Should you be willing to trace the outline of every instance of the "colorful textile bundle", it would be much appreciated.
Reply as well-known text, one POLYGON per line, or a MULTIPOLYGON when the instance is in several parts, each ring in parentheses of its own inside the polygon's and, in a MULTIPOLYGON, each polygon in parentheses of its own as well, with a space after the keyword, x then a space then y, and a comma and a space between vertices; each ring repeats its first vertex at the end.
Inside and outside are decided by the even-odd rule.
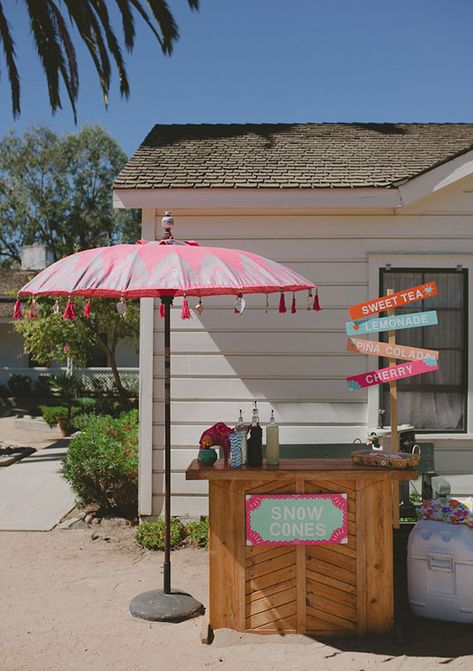
POLYGON ((426 500, 417 511, 418 519, 423 519, 450 523, 453 524, 465 524, 473 529, 472 499, 470 497, 470 508, 467 504, 452 498, 436 498, 438 499, 426 500))

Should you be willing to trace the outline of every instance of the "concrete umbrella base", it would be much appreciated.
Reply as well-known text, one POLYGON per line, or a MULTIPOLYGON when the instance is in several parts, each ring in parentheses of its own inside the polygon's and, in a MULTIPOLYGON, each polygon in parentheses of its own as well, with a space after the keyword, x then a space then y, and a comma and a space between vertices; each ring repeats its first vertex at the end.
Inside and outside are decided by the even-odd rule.
POLYGON ((142 593, 133 598, 129 606, 130 613, 135 617, 150 621, 175 622, 180 622, 200 615, 205 612, 204 606, 190 595, 174 588, 170 593, 164 593, 163 590, 154 590, 142 593))

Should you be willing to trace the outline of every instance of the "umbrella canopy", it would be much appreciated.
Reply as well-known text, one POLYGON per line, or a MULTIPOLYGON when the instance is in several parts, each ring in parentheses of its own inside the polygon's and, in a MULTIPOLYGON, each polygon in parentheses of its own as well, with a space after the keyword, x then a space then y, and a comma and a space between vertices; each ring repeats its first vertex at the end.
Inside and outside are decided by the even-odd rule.
POLYGON ((290 291, 310 290, 315 287, 314 283, 283 265, 247 251, 232 249, 199 246, 195 243, 177 243, 171 240, 158 242, 141 241, 133 245, 125 244, 82 251, 58 261, 42 271, 21 289, 19 296, 33 295, 78 296, 109 298, 124 298, 196 296, 267 293, 290 291))
MULTIPOLYGON (((235 311, 241 313, 244 308, 243 294, 269 293, 280 292, 279 312, 286 312, 284 293, 308 290, 311 297, 314 283, 283 265, 247 251, 242 250, 200 246, 194 242, 175 241, 170 232, 173 222, 171 214, 167 212, 162 223, 166 235, 161 242, 140 241, 134 245, 125 244, 87 250, 68 256, 43 270, 20 290, 19 297, 33 296, 31 316, 37 315, 36 296, 82 296, 90 298, 120 298, 117 309, 123 313, 125 300, 149 297, 161 298, 161 315, 164 319, 164 353, 165 477, 165 527, 164 592, 148 592, 137 596, 130 607, 132 614, 145 619, 164 620, 176 618, 179 610, 188 615, 198 613, 202 606, 188 595, 179 594, 179 607, 172 598, 176 593, 171 588, 170 533, 171 446, 170 345, 170 308, 174 298, 184 296, 182 316, 185 320, 190 317, 186 296, 238 295, 235 311)), ((76 315, 70 299, 63 317, 73 320, 76 315)), ((22 318, 21 307, 19 299, 15 308, 14 318, 22 318)), ((320 310, 316 291, 313 310, 320 310)), ((83 314, 90 317, 90 302, 83 314)), ((296 311, 294 298, 290 312, 296 311)))

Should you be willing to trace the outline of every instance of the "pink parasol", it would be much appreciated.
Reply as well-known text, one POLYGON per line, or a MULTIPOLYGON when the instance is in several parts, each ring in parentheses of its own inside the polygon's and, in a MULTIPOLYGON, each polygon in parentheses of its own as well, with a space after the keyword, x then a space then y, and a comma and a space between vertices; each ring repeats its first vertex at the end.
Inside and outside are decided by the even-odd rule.
MULTIPOLYGON (((241 313, 244 308, 243 294, 270 293, 280 292, 279 312, 286 312, 284 292, 308 291, 310 299, 309 309, 319 310, 316 284, 283 265, 258 255, 243 250, 200 246, 194 242, 178 242, 172 237, 171 230, 174 223, 171 214, 167 212, 162 222, 165 233, 161 242, 140 241, 134 245, 125 244, 88 250, 72 254, 43 270, 20 290, 14 317, 21 318, 20 297, 32 296, 31 317, 37 312, 36 297, 43 296, 69 296, 64 318, 73 320, 76 316, 71 297, 77 296, 121 299, 116 309, 123 310, 125 298, 161 298, 161 314, 164 318, 165 396, 165 550, 163 575, 164 589, 137 595, 130 606, 131 613, 144 619, 178 621, 201 611, 202 605, 189 596, 171 589, 170 536, 171 446, 170 381, 170 308, 175 296, 184 296, 182 318, 190 318, 186 296, 236 295, 235 312, 241 313), (312 300, 312 291, 315 287, 316 291, 312 300)), ((296 304, 294 296, 290 312, 296 312, 296 304)), ((83 316, 90 316, 90 303, 83 316)))

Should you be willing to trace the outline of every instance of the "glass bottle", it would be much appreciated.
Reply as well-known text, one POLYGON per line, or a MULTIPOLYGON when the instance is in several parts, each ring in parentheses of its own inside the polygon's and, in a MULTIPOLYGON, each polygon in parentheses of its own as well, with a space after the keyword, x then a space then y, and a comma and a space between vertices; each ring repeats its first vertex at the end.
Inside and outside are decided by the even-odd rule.
POLYGON ((250 436, 248 440, 247 454, 248 466, 253 467, 261 467, 263 462, 262 441, 262 429, 259 423, 259 417, 257 405, 255 401, 253 411, 252 422, 250 430, 250 436))
POLYGON ((266 427, 266 464, 275 465, 279 464, 279 427, 274 418, 274 409, 271 412, 270 424, 266 427))
POLYGON ((240 410, 237 426, 236 424, 235 428, 235 432, 241 435, 241 461, 242 465, 247 464, 247 431, 248 431, 247 427, 244 423, 244 420, 241 408, 240 410))

